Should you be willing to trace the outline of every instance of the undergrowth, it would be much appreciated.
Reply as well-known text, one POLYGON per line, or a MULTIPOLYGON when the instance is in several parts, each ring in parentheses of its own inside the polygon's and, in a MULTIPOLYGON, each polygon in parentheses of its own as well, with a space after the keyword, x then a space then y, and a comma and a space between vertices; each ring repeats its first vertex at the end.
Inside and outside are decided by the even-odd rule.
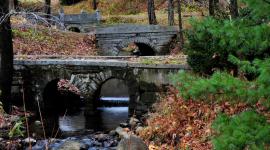
POLYGON ((216 132, 216 136, 214 137, 212 143, 213 141, 214 149, 217 150, 241 150, 245 149, 252 150, 261 150, 270 148, 270 124, 268 123, 267 122, 266 117, 263 116, 254 111, 245 111, 236 116, 230 117, 224 114, 220 114, 216 119, 213 124, 213 128, 214 128, 216 132))
POLYGON ((207 101, 211 102, 216 101, 224 101, 237 102, 241 101, 247 103, 251 105, 258 103, 259 101, 263 103, 267 108, 270 108, 270 92, 269 94, 270 86, 270 82, 269 78, 270 70, 270 58, 262 61, 257 60, 254 63, 256 70, 259 74, 257 79, 253 81, 249 81, 244 78, 238 78, 231 75, 225 72, 216 72, 209 78, 191 74, 192 73, 180 72, 176 75, 172 75, 172 80, 179 91, 182 97, 188 100, 190 99, 207 101))

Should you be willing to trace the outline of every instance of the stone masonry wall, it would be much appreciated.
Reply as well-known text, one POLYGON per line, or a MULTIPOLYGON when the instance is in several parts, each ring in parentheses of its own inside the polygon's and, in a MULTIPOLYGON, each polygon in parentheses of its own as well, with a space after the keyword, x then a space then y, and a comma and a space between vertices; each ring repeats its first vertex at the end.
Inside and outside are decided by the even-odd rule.
MULTIPOLYGON (((184 65, 150 65, 131 63, 124 61, 106 60, 15 60, 15 72, 14 83, 24 83, 26 97, 30 105, 34 103, 38 100, 43 104, 44 103, 42 94, 43 94, 44 89, 49 82, 58 79, 67 79, 79 88, 83 97, 85 97, 87 101, 86 106, 87 110, 86 113, 91 115, 95 110, 95 95, 104 82, 112 78, 122 79, 125 82, 129 89, 130 102, 129 107, 129 113, 137 112, 135 114, 141 114, 147 111, 156 100, 159 94, 158 93, 166 90, 165 86, 171 84, 169 80, 169 74, 178 72, 180 70, 185 70, 190 69, 184 65)), ((14 88, 14 93, 18 93, 19 89, 14 88)), ((23 87, 19 85, 18 88, 23 87)))

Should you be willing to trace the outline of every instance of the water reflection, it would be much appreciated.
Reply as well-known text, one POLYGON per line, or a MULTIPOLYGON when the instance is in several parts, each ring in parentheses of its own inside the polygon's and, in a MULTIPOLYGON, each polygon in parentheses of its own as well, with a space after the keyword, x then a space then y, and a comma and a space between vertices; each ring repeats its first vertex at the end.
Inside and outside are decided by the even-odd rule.
MULTIPOLYGON (((99 131, 109 131, 114 129, 120 124, 118 123, 125 122, 128 118, 128 106, 122 106, 121 104, 121 107, 106 107, 102 106, 98 107, 96 113, 93 115, 89 116, 85 116, 84 113, 84 109, 83 109, 78 113, 72 115, 60 116, 59 119, 59 128, 64 132, 71 132, 82 131, 86 129, 93 129, 99 131)), ((129 99, 128 97, 115 98, 102 97, 101 100, 106 101, 116 101, 113 103, 118 103, 118 104, 124 101, 124 102, 128 103, 129 99)))
POLYGON ((86 125, 86 119, 84 115, 84 111, 82 111, 80 112, 75 115, 69 116, 71 115, 64 116, 60 116, 59 119, 59 128, 62 130, 60 131, 67 132, 72 132, 70 131, 74 132, 84 130, 86 125))
POLYGON ((128 119, 128 107, 100 107, 99 106, 98 111, 100 115, 100 119, 102 124, 101 125, 101 129, 106 130, 111 130, 116 128, 119 124, 119 123, 124 122, 128 119))

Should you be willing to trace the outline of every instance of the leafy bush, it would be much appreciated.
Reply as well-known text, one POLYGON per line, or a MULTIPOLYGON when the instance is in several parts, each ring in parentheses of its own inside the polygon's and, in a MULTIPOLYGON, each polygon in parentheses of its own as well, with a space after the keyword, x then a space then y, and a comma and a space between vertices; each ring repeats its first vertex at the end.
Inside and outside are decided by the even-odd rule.
POLYGON ((269 25, 265 24, 260 25, 256 26, 245 26, 246 22, 243 20, 230 21, 228 20, 218 20, 209 17, 202 21, 198 21, 194 20, 191 21, 192 27, 187 33, 188 43, 186 46, 186 53, 188 56, 188 62, 195 72, 204 73, 210 74, 214 72, 215 68, 222 69, 233 69, 235 66, 231 64, 228 60, 229 53, 241 59, 252 61, 256 58, 264 58, 269 57, 270 53, 270 29, 269 25))
POLYGON ((176 75, 172 75, 172 80, 179 91, 180 95, 186 99, 203 100, 214 101, 212 100, 219 101, 227 101, 225 100, 233 101, 237 101, 235 102, 242 101, 251 104, 258 102, 259 100, 263 100, 266 107, 270 109, 270 78, 269 80, 270 72, 270 58, 265 60, 256 60, 246 68, 253 69, 254 72, 258 72, 258 78, 253 81, 248 81, 245 79, 241 79, 233 76, 227 73, 215 72, 211 77, 207 78, 194 75, 184 72, 180 72, 176 75))
POLYGON ((210 74, 214 72, 214 70, 219 69, 223 70, 228 68, 228 70, 232 69, 236 70, 236 66, 231 63, 228 59, 229 54, 233 55, 241 60, 252 61, 256 58, 261 59, 266 58, 270 56, 270 28, 268 23, 269 19, 269 13, 264 12, 269 12, 270 8, 270 4, 267 4, 261 0, 244 0, 248 6, 245 10, 240 12, 241 16, 237 19, 233 20, 223 19, 225 20, 216 19, 209 17, 204 19, 200 21, 192 19, 191 22, 192 28, 186 32, 187 34, 188 42, 186 46, 186 53, 188 56, 188 62, 195 72, 210 74))
POLYGON ((267 145, 269 148, 270 138, 270 124, 266 122, 266 118, 253 111, 247 111, 232 117, 228 117, 227 115, 222 114, 217 117, 212 126, 217 133, 214 137, 212 141, 214 146, 214 149, 219 150, 239 150, 248 149, 252 150, 265 149, 267 145))
POLYGON ((270 15, 270 3, 264 0, 241 0, 243 1, 247 4, 250 9, 250 13, 253 19, 260 20, 263 22, 268 22, 270 18, 269 13, 270 15))
POLYGON ((213 100, 217 101, 221 101, 228 100, 235 101, 244 100, 250 102, 254 102, 259 99, 258 98, 253 87, 256 87, 255 83, 235 78, 229 74, 220 72, 215 72, 210 78, 206 78, 192 75, 188 73, 182 72, 180 72, 180 73, 174 76, 173 79, 177 88, 180 92, 181 96, 182 96, 186 99, 202 100, 213 101, 213 100))

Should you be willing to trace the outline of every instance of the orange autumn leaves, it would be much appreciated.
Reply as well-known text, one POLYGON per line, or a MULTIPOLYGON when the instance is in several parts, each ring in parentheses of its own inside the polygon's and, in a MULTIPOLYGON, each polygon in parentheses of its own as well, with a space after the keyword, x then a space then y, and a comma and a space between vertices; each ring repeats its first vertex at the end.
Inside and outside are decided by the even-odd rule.
POLYGON ((201 150, 212 149, 211 138, 214 134, 211 128, 212 123, 218 114, 219 113, 225 113, 229 115, 236 114, 243 111, 249 107, 243 103, 231 104, 227 102, 210 104, 205 102, 199 101, 190 100, 186 101, 181 98, 177 96, 177 90, 172 89, 170 93, 159 103, 155 105, 155 113, 151 113, 150 117, 147 121, 147 125, 141 133, 140 131, 140 136, 148 142, 150 149, 169 149, 180 148, 182 149, 191 148, 194 150, 201 150))

